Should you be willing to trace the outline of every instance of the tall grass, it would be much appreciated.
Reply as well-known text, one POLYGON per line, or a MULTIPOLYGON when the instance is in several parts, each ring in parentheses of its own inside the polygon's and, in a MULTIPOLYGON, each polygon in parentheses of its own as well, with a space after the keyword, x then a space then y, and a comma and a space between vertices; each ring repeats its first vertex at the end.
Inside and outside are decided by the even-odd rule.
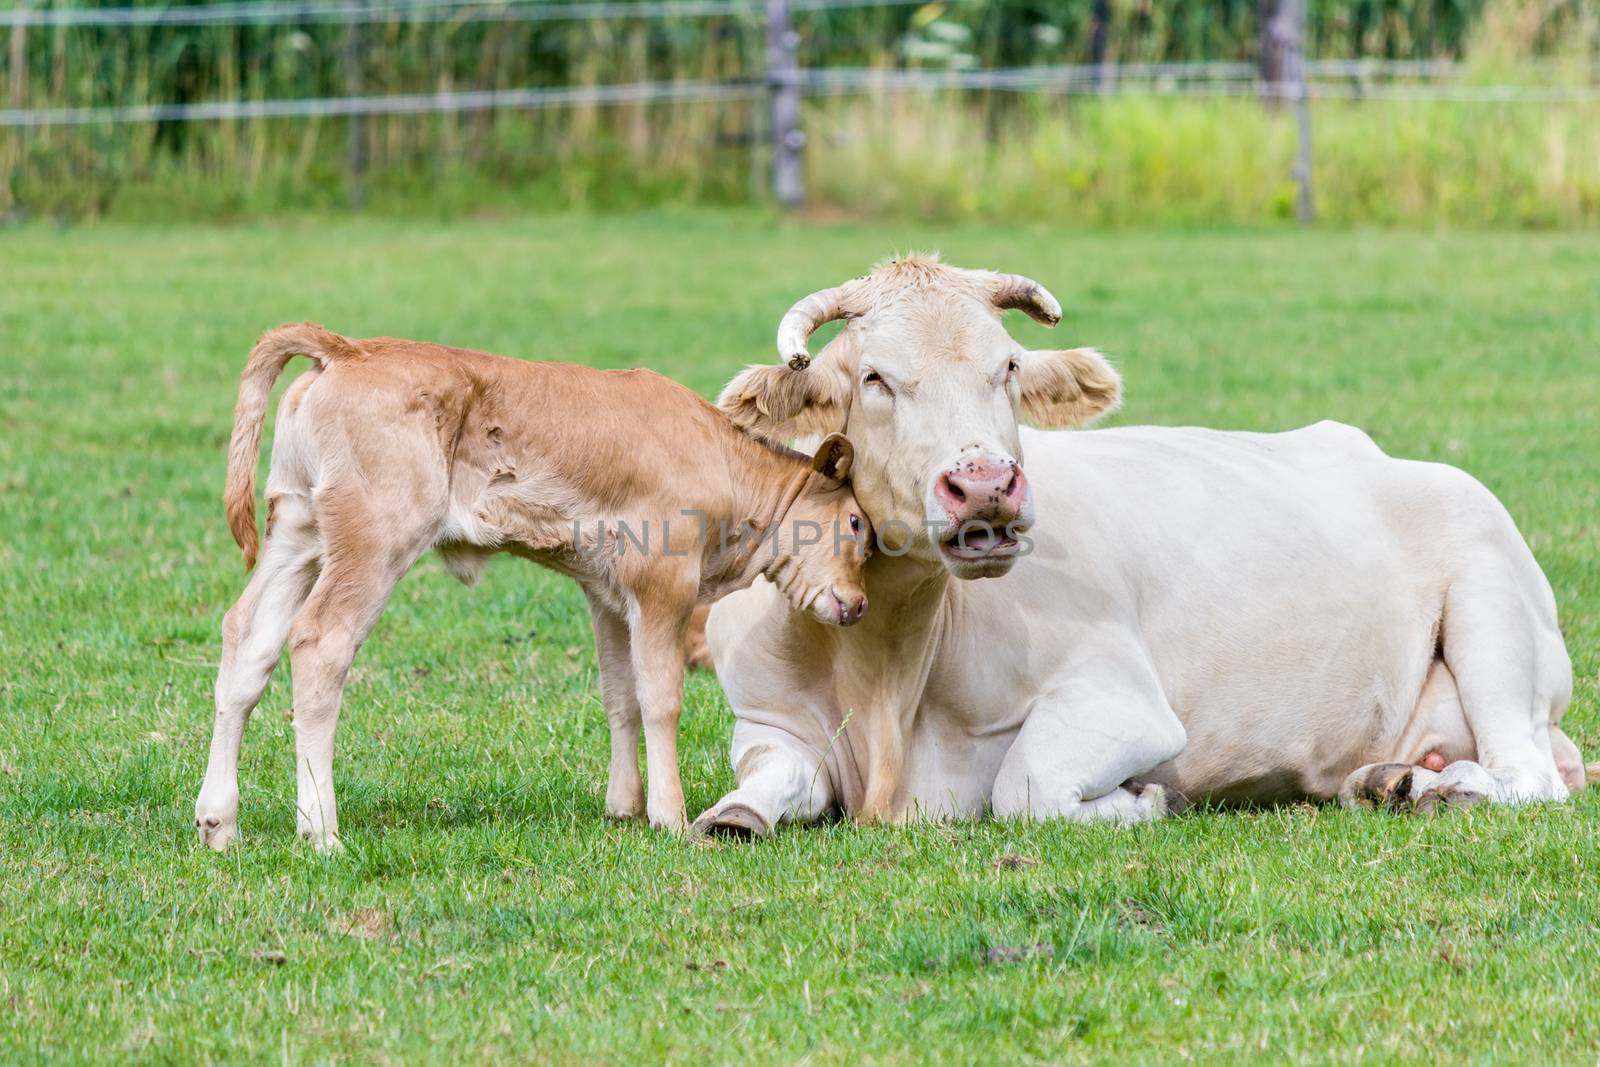
MULTIPOLYGON (((845 211, 988 219, 1047 217, 1087 222, 1268 220, 1290 214, 1293 127, 1254 100, 1084 98, 976 93, 909 93, 812 101, 807 110, 812 203, 845 211)), ((395 22, 364 27, 27 28, 0 49, 7 106, 55 107, 374 94, 680 80, 760 82, 762 29, 754 17, 577 23, 395 22)), ((760 201, 766 197, 767 118, 762 100, 365 118, 353 130, 369 166, 362 183, 371 209, 456 213, 488 208, 569 207, 608 209, 655 203, 760 201)), ((1320 101, 1313 111, 1320 214, 1331 221, 1591 226, 1600 220, 1600 106, 1320 101)), ((350 196, 347 119, 281 119, 0 130, 0 214, 152 218, 341 208, 350 196)), ((1588 84, 1600 0, 1551 5, 1535 0, 1311 0, 1308 36, 1313 55, 1465 58, 1468 79, 1499 84, 1526 76, 1530 58, 1557 84, 1588 84)), ((1091 0, 959 0, 912 8, 805 13, 800 20, 804 64, 951 69, 1089 60, 1094 32, 1091 0)), ((1257 0, 1113 0, 1103 51, 1108 62, 1252 58, 1257 32, 1257 0)))
MULTIPOLYGON (((1293 118, 1266 110, 1253 100, 1028 98, 998 121, 943 95, 922 95, 837 103, 816 109, 812 119, 811 185, 818 199, 862 213, 1005 221, 1048 220, 1095 224, 1252 222, 1295 217, 1293 118)), ((1318 216, 1325 221, 1393 225, 1592 225, 1600 222, 1600 105, 1490 106, 1457 103, 1328 101, 1313 109, 1318 216)))

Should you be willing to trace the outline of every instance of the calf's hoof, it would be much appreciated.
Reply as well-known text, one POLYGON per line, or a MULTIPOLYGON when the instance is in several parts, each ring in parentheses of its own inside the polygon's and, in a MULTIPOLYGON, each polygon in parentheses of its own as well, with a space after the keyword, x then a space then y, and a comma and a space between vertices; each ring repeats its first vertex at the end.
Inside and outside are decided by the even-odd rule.
POLYGON ((652 811, 649 815, 649 823, 652 829, 669 833, 682 834, 687 830, 687 821, 683 811, 680 807, 677 811, 669 810, 660 810, 652 811))
POLYGON ((238 796, 235 790, 204 788, 195 803, 194 826, 199 839, 204 845, 220 852, 237 840, 237 828, 238 796))
POLYGON ((772 833, 772 826, 757 812, 743 803, 733 802, 714 806, 696 819, 690 833, 696 837, 717 836, 740 840, 751 840, 769 837, 772 833))
POLYGON ((321 855, 335 855, 344 852, 344 846, 336 832, 325 830, 321 831, 302 829, 299 834, 303 840, 309 843, 315 852, 321 855))
POLYGON ((619 822, 634 821, 641 819, 645 816, 645 805, 642 797, 635 799, 612 800, 608 798, 605 807, 605 813, 608 818, 619 822))
POLYGON ((215 814, 196 814, 195 825, 197 835, 202 844, 216 851, 223 851, 238 840, 236 819, 215 814))

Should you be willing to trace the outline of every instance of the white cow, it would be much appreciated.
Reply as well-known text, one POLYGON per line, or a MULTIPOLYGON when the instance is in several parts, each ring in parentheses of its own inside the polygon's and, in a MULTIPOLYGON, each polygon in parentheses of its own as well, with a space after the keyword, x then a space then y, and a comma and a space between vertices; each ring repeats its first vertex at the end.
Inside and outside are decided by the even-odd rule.
POLYGON ((866 821, 984 814, 1141 822, 1197 800, 1255 802, 1332 797, 1411 808, 1563 799, 1584 785, 1582 759, 1558 726, 1573 684, 1550 587, 1503 506, 1480 484, 1454 467, 1388 458, 1362 431, 1328 422, 1280 435, 1148 427, 1065 433, 1018 429, 1018 416, 1048 427, 1080 423, 1116 405, 1121 383, 1098 353, 1023 351, 1000 326, 1000 310, 1014 306, 1053 326, 1060 307, 1040 285, 1016 276, 961 270, 918 257, 804 299, 783 320, 778 345, 789 366, 753 366, 729 385, 719 403, 739 422, 777 436, 843 430, 856 447, 855 492, 887 546, 867 563, 871 615, 848 633, 817 624, 762 582, 715 605, 707 630, 718 673, 737 717, 731 749, 738 787, 700 817, 698 828, 766 834, 781 820, 811 820, 835 808, 866 821), (810 367, 805 338, 819 323, 843 317, 848 324, 810 367))

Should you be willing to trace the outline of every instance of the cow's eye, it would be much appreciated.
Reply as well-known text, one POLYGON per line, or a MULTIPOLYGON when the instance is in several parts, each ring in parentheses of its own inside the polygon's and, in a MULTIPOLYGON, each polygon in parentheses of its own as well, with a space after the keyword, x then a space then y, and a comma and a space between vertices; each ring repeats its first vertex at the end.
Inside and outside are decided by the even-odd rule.
POLYGON ((1020 367, 1019 363, 1016 359, 1012 359, 1008 364, 1007 373, 1007 378, 1015 378, 1020 372, 1020 367))
POLYGON ((863 375, 862 382, 864 386, 880 390, 885 393, 892 395, 892 391, 882 376, 874 370, 868 370, 863 375))
POLYGON ((859 516, 852 514, 849 518, 849 525, 850 529, 853 534, 859 534, 861 530, 861 522, 859 516))

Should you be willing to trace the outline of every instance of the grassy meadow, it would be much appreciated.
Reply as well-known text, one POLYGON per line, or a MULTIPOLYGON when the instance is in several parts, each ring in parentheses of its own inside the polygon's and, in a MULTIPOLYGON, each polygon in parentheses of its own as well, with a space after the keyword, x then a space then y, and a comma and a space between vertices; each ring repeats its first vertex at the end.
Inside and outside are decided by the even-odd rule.
MULTIPOLYGON (((1055 333, 1014 317, 1026 342, 1099 345, 1124 371, 1129 399, 1118 421, 1271 429, 1332 417, 1362 426, 1391 452, 1461 464, 1505 500, 1553 582, 1579 682, 1567 728, 1591 761, 1600 757, 1600 303, 1600 241, 1574 234, 1074 231, 1040 227, 781 224, 760 213, 481 217, 448 224, 299 219, 249 225, 0 229, 0 1063, 619 1062, 1492 1062, 1593 1064, 1600 1049, 1600 791, 1558 808, 1466 811, 1428 820, 1317 807, 1187 815, 1142 828, 975 824, 785 829, 768 843, 691 845, 601 816, 608 744, 586 614, 576 586, 505 559, 468 592, 428 556, 402 584, 351 674, 336 762, 345 853, 321 858, 296 842, 288 673, 281 669, 245 736, 239 848, 214 856, 196 843, 190 820, 206 754, 219 623, 244 582, 219 501, 238 370, 263 327, 310 317, 345 333, 414 336, 539 358, 654 367, 710 394, 745 362, 771 360, 775 320, 797 296, 854 275, 895 249, 939 247, 952 262, 1025 272, 1047 283, 1069 310, 1055 333)), ((729 711, 712 676, 691 678, 681 744, 691 816, 729 788, 729 711)))

